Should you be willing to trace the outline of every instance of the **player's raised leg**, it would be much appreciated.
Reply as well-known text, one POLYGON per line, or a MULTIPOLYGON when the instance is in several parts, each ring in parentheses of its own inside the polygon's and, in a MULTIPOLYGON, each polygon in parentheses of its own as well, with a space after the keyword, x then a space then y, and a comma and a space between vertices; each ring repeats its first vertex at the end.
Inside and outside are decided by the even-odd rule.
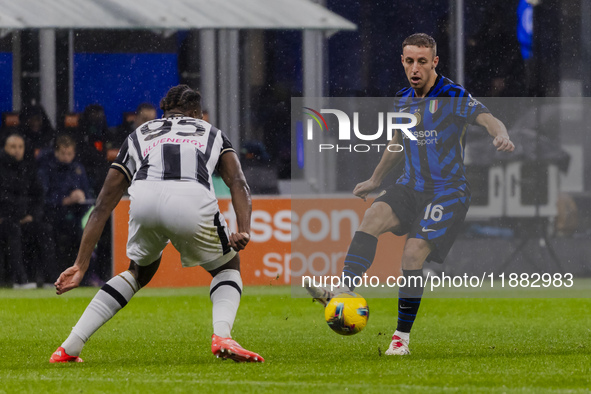
POLYGON ((121 273, 112 278, 99 290, 86 309, 66 340, 52 355, 49 361, 53 363, 68 362, 82 362, 79 356, 83 347, 90 337, 94 333, 128 303, 135 293, 148 284, 158 269, 161 260, 160 258, 152 264, 142 267, 131 261, 129 270, 121 273))
POLYGON ((242 348, 236 341, 231 338, 231 332, 239 305, 243 289, 240 271, 240 261, 239 256, 237 253, 229 262, 214 270, 209 271, 213 278, 210 287, 210 298, 212 302, 212 320, 213 324, 212 347, 212 353, 218 357, 231 359, 238 362, 264 362, 264 358, 258 354, 242 348))
POLYGON ((387 355, 406 355, 410 354, 409 346, 410 336, 410 332, 417 315, 422 298, 424 286, 422 274, 423 263, 430 253, 432 248, 430 243, 422 239, 412 238, 407 240, 404 248, 402 260, 402 270, 404 278, 404 286, 399 287, 398 312, 398 317, 397 328, 392 337, 392 341, 385 353, 387 355))
MULTIPOLYGON (((361 225, 355 233, 348 250, 344 263, 344 267, 342 273, 343 283, 341 287, 343 291, 353 291, 355 288, 355 278, 360 277, 369 269, 374 259, 377 247, 378 237, 382 234, 395 228, 399 225, 399 220, 390 207, 386 202, 377 201, 369 208, 365 212, 361 225)), ((334 292, 328 289, 319 287, 307 287, 306 289, 315 300, 325 306, 330 300, 334 296, 334 292)))
POLYGON ((394 213, 389 205, 385 202, 377 201, 365 212, 361 225, 354 235, 345 258, 343 273, 345 280, 345 285, 351 290, 355 290, 355 277, 361 277, 370 268, 374 260, 377 247, 378 237, 384 233, 392 230, 399 225, 399 219, 394 213))

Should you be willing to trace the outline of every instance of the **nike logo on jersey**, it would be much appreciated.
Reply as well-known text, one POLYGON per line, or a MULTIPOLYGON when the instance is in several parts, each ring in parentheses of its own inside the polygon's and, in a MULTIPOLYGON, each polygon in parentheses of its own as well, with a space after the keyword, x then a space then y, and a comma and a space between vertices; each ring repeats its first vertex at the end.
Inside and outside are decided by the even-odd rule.
POLYGON ((427 229, 424 227, 422 227, 422 231, 424 232, 428 232, 437 231, 434 229, 427 229))

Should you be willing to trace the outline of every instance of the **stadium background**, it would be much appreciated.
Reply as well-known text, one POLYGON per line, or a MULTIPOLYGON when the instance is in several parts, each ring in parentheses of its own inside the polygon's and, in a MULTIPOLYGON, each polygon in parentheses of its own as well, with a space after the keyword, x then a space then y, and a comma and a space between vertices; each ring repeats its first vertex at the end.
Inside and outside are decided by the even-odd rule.
MULTIPOLYGON (((319 189, 306 201, 292 194, 310 187, 311 180, 291 157, 290 119, 302 118, 300 109, 293 118, 290 97, 338 96, 347 97, 390 96, 407 82, 398 61, 400 41, 414 31, 424 31, 438 39, 441 73, 464 84, 477 97, 501 96, 502 117, 529 113, 511 104, 549 98, 544 126, 533 131, 569 153, 569 169, 558 176, 564 213, 556 203, 542 219, 507 216, 506 203, 495 186, 507 177, 505 164, 472 167, 476 189, 470 218, 445 268, 501 263, 510 256, 515 270, 541 270, 540 259, 551 272, 558 270, 543 243, 549 241, 566 269, 577 269, 578 277, 589 277, 591 163, 589 129, 585 119, 591 93, 591 0, 540 0, 534 8, 533 57, 524 60, 517 37, 518 9, 527 5, 521 0, 320 1, 325 8, 311 8, 308 0, 135 0, 131 2, 120 0, 0 0, 0 108, 3 130, 10 115, 35 99, 49 109, 57 127, 64 112, 78 114, 91 102, 105 106, 110 127, 116 127, 141 101, 156 103, 170 85, 183 81, 201 89, 214 123, 232 134, 254 192, 253 241, 244 254, 244 274, 250 277, 242 297, 233 335, 239 343, 264 355, 266 364, 233 364, 216 359, 210 352, 211 318, 208 286, 142 289, 120 313, 93 336, 83 351, 84 364, 53 365, 47 362, 98 290, 82 287, 58 297, 53 290, 18 291, 0 287, 0 393, 95 392, 295 392, 500 393, 588 393, 591 386, 590 279, 580 278, 587 287, 570 298, 550 299, 544 291, 536 299, 520 288, 506 298, 424 298, 412 335, 411 356, 400 358, 383 356, 396 322, 396 299, 368 298, 372 315, 364 332, 351 337, 336 336, 326 325, 321 307, 307 299, 294 298, 290 286, 276 286, 290 281, 286 263, 295 259, 290 236, 296 230, 309 247, 325 254, 328 269, 335 271, 333 256, 342 254, 367 204, 350 196, 351 187, 376 166, 371 158, 359 164, 359 176, 350 176, 346 158, 338 164, 348 174, 325 191, 319 189), (207 29, 161 28, 168 22, 244 21, 284 9, 279 18, 266 18, 267 28, 219 29, 205 22, 207 29), (74 14, 72 25, 94 22, 93 29, 48 28, 48 22, 62 23, 74 14), (123 24, 142 19, 154 24, 107 30, 113 21, 123 24), (96 6, 117 6, 121 18, 108 18, 96 6), (518 255, 510 255, 524 240, 528 242, 518 255), (288 29, 275 26, 276 21, 292 23, 288 29), (538 232, 516 233, 520 225, 538 232), (46 28, 25 27, 27 21, 46 28)), ((176 280, 178 286, 206 285, 205 275, 198 269, 181 270, 172 250, 155 281, 161 286, 176 280)), ((545 165, 540 174, 524 171, 534 181, 513 183, 524 187, 527 198, 517 204, 517 212, 532 212, 532 203, 550 200, 544 178, 551 172, 545 165)), ((126 203, 121 204, 114 215, 120 231, 126 231, 126 203)), ((116 263, 125 266, 121 242, 115 245, 116 263)), ((231 212, 228 199, 221 198, 222 211, 231 212)), ((385 235, 379 247, 399 241, 385 235)), ((313 267, 320 272, 326 268, 319 259, 313 267)), ((109 260, 103 276, 112 275, 109 260)), ((531 128, 531 117, 525 117, 525 128, 531 128)))
MULTIPOLYGON (((293 185, 310 183, 304 171, 294 165, 290 132, 290 97, 312 96, 387 97, 407 84, 398 60, 401 42, 410 32, 421 31, 430 34, 438 41, 439 72, 463 84, 477 97, 583 97, 591 95, 591 71, 589 67, 591 25, 588 18, 589 1, 545 0, 534 6, 524 1, 461 1, 369 2, 328 0, 320 3, 334 17, 339 16, 340 29, 327 26, 309 30, 294 27, 266 29, 248 28, 234 30, 190 29, 73 29, 3 28, 0 40, 0 111, 5 114, 17 112, 25 104, 36 102, 44 105, 53 124, 59 132, 64 114, 81 113, 87 105, 97 103, 104 106, 109 127, 118 127, 141 101, 155 104, 171 85, 185 83, 202 89, 205 109, 209 111, 212 122, 228 132, 240 152, 242 162, 254 193, 289 198, 293 185), (523 7, 532 9, 534 32, 522 30, 528 16, 523 7), (47 82, 47 67, 54 67, 54 84, 47 82), (47 53, 47 41, 56 48, 47 53)), ((590 255, 583 241, 590 235, 589 216, 589 139, 584 128, 561 137, 560 127, 540 129, 554 143, 572 145, 573 141, 582 142, 580 155, 571 158, 571 168, 576 170, 569 190, 556 190, 576 206, 576 222, 570 214, 565 229, 555 229, 559 211, 543 220, 544 234, 549 234, 560 260, 584 276, 591 274, 584 260, 590 255)), ((492 245, 507 252, 502 261, 522 240, 502 232, 515 224, 498 223, 504 214, 487 216, 466 232, 476 237, 464 241, 467 250, 479 250, 470 245, 492 245)), ((273 232, 284 231, 271 222, 277 198, 255 199, 254 210, 266 213, 255 218, 254 232, 263 236, 265 223, 271 223, 273 232)), ((327 193, 347 194, 357 182, 369 175, 379 156, 356 168, 361 175, 338 181, 327 193)), ((525 255, 547 258, 546 250, 535 245, 524 249, 525 255)), ((347 226, 334 248, 341 249, 349 242, 347 226)), ((277 276, 268 266, 255 266, 253 271, 269 272, 268 279, 277 276)), ((253 242, 252 249, 264 251, 270 248, 264 242, 253 242)), ((100 269, 105 280, 111 275, 110 263, 100 269)), ((284 255, 289 251, 289 242, 283 242, 277 253, 284 255)), ((462 253, 461 259, 468 262, 481 256, 462 253)), ((257 252, 256 264, 260 264, 266 254, 257 252)), ((532 194, 547 193, 534 188, 532 194)), ((488 175, 481 172, 477 175, 483 179, 488 175)))

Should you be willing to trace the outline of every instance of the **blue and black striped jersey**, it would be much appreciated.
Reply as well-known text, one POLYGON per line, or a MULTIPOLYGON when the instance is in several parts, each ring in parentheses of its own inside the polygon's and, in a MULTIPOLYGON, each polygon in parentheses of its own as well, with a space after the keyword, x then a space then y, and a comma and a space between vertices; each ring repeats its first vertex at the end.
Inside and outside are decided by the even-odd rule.
POLYGON ((465 168, 463 162, 467 126, 475 121, 476 117, 480 114, 489 112, 485 106, 475 99, 461 86, 442 76, 438 76, 434 85, 424 98, 415 98, 413 89, 409 87, 400 91, 396 95, 395 108, 397 112, 407 112, 415 114, 418 119, 417 125, 410 130, 417 139, 415 142, 403 134, 403 142, 405 157, 404 173, 396 182, 420 192, 440 193, 450 191, 462 190, 470 193, 465 174, 465 168))

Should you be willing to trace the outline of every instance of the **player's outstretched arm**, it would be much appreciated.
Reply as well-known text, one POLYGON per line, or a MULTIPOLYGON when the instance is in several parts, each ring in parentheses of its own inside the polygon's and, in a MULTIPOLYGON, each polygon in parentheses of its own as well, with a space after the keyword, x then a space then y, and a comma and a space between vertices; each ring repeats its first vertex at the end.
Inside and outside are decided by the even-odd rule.
POLYGON ((250 224, 252 207, 250 191, 241 167, 238 157, 235 152, 229 152, 221 155, 219 170, 221 176, 225 183, 229 188, 231 193, 233 206, 236 214, 237 222, 238 232, 230 235, 229 244, 234 250, 239 251, 245 248, 250 239, 250 224))
POLYGON ((477 124, 486 128, 487 132, 494 138, 493 144, 497 149, 499 151, 513 152, 515 147, 508 134, 505 125, 498 119, 489 113, 482 113, 477 116, 476 121, 477 124))
POLYGON ((101 235, 106 222, 123 195, 128 186, 127 178, 120 172, 110 168, 101 191, 97 199, 95 207, 91 214, 84 230, 78 254, 74 265, 65 270, 59 277, 55 283, 57 295, 62 294, 74 288, 78 287, 88 267, 92 253, 101 235))
MULTIPOLYGON (((354 195, 361 198, 365 201, 369 193, 370 193, 380 186, 385 176, 400 162, 404 155, 402 151, 398 152, 393 152, 387 149, 385 149, 381 159, 374 171, 371 178, 356 185, 353 192, 354 195)), ((395 135, 388 145, 389 146, 396 144, 402 144, 400 131, 396 131, 395 135)))

